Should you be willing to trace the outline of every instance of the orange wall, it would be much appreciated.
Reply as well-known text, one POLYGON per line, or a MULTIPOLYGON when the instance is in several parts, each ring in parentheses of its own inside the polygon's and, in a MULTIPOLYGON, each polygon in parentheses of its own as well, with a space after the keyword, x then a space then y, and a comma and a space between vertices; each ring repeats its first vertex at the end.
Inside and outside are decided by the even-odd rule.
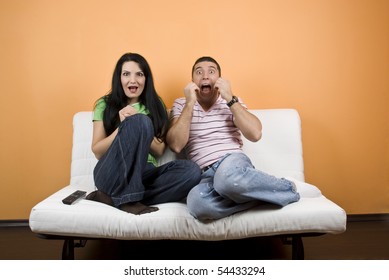
POLYGON ((306 180, 318 186, 326 196, 341 206, 350 214, 389 213, 389 0, 345 0, 244 0, 239 2, 226 0, 208 1, 156 0, 140 1, 118 0, 103 1, 0 0, 0 78, 2 107, 0 111, 0 151, 0 219, 26 219, 35 203, 68 184, 72 133, 72 115, 78 111, 91 110, 95 100, 108 91, 113 68, 120 55, 128 51, 139 52, 147 58, 155 75, 157 89, 169 107, 176 97, 184 95, 182 90, 190 78, 190 69, 195 59, 202 55, 213 55, 221 64, 224 77, 231 81, 234 93, 242 98, 250 108, 296 108, 302 117, 302 122, 306 180))

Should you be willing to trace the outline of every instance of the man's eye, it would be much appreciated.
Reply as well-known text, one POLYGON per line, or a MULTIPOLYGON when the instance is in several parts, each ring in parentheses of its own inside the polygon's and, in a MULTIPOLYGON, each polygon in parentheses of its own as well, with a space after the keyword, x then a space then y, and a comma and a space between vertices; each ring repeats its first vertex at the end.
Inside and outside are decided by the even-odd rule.
POLYGON ((210 70, 209 72, 210 74, 214 74, 215 72, 215 70, 210 70))
POLYGON ((196 73, 197 75, 201 75, 202 73, 202 71, 197 71, 196 73))

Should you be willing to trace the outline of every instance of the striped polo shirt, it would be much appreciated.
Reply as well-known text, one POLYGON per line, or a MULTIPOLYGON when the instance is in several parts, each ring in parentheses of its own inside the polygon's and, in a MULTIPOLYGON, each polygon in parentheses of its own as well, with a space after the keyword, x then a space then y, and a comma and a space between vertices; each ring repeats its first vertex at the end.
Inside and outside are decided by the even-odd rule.
MULTIPOLYGON (((195 162, 202 168, 206 167, 214 163, 227 153, 234 152, 242 152, 242 146, 243 144, 240 131, 233 123, 233 115, 226 103, 227 103, 224 99, 219 96, 216 102, 208 111, 204 111, 198 102, 195 103, 193 113, 188 142, 184 149, 185 156, 195 162)), ((177 118, 180 116, 186 101, 186 98, 179 98, 174 101, 172 109, 173 118, 177 118)), ((248 108, 239 99, 239 101, 244 108, 248 108)))

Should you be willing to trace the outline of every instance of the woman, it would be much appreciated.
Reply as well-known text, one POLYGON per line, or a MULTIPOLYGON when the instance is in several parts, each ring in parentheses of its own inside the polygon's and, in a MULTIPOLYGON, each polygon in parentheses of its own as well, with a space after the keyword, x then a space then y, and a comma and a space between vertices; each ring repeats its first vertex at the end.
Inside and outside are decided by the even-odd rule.
POLYGON ((192 187, 200 181, 201 172, 198 166, 189 160, 175 160, 157 167, 157 158, 163 154, 166 148, 165 139, 168 126, 168 117, 165 105, 155 90, 151 69, 144 57, 135 53, 126 53, 118 60, 113 75, 111 92, 97 100, 94 108, 92 150, 98 160, 97 164, 94 170, 94 179, 97 190, 88 195, 87 199, 109 204, 129 213, 142 214, 157 211, 158 207, 150 207, 149 205, 180 200, 184 199, 192 187))

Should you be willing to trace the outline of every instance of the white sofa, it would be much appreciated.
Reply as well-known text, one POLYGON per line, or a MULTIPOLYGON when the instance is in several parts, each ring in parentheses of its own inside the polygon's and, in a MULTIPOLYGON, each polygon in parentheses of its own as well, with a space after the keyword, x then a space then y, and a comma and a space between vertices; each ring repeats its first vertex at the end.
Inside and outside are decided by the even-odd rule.
MULTIPOLYGON (((285 237, 292 243, 292 259, 304 259, 304 252, 302 237, 326 234, 338 234, 346 231, 346 213, 341 207, 325 197, 317 187, 304 182, 304 169, 300 117, 295 109, 267 109, 265 110, 250 110, 261 119, 263 126, 263 137, 259 142, 253 143, 244 139, 244 150, 252 160, 256 168, 279 177, 286 177, 295 181, 301 198, 298 202, 290 204, 282 208, 271 205, 263 205, 222 219, 204 223, 195 219, 189 214, 185 203, 174 203, 158 204, 159 211, 142 215, 134 215, 103 204, 87 200, 81 200, 72 205, 64 205, 61 200, 76 190, 84 190, 88 192, 95 190, 92 172, 97 161, 91 151, 92 125, 92 112, 79 112, 74 115, 73 124, 73 141, 70 184, 64 187, 59 186, 59 190, 33 207, 30 214, 29 223, 31 230, 40 237, 47 238, 64 239, 62 259, 74 259, 74 247, 84 246, 87 239, 152 240, 196 240, 217 241, 269 236, 278 236, 285 237)), ((168 149, 159 162, 165 162, 174 158, 175 154, 168 149)))

